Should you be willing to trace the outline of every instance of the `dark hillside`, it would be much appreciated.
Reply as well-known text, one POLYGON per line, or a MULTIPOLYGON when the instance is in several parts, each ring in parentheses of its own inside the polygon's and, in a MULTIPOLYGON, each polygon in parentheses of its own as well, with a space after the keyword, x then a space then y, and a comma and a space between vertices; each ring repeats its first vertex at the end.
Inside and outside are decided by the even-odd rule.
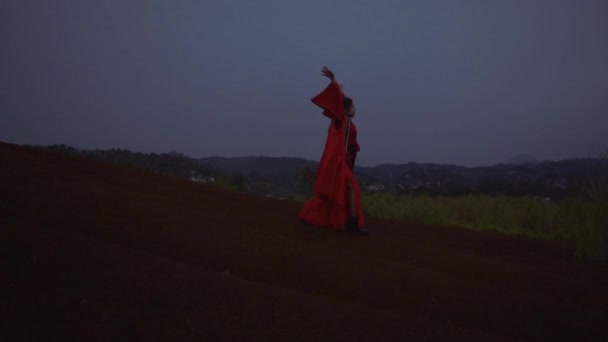
POLYGON ((571 245, 440 227, 414 226, 369 219, 370 236, 363 239, 297 223, 299 203, 256 197, 136 168, 25 147, 0 143, 0 258, 2 264, 0 340, 322 340, 486 340, 490 339, 581 340, 604 340, 608 317, 608 267, 604 264, 580 264, 573 261, 571 245))

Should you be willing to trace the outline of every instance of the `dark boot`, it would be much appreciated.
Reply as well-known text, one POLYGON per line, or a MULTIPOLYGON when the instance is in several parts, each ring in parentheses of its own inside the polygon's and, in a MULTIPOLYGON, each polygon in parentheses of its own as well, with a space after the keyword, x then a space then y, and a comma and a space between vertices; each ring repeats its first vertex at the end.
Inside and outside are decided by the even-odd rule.
POLYGON ((350 220, 347 225, 346 229, 347 233, 359 235, 367 235, 369 234, 368 230, 359 227, 358 225, 358 221, 357 217, 351 217, 350 220))

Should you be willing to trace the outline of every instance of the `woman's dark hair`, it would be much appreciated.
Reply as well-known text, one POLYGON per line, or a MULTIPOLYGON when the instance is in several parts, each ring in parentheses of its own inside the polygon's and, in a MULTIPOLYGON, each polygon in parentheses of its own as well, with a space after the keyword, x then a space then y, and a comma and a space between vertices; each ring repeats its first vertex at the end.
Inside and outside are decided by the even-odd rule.
POLYGON ((353 104, 353 100, 350 98, 345 96, 344 99, 343 104, 344 102, 344 107, 345 109, 349 109, 353 104))

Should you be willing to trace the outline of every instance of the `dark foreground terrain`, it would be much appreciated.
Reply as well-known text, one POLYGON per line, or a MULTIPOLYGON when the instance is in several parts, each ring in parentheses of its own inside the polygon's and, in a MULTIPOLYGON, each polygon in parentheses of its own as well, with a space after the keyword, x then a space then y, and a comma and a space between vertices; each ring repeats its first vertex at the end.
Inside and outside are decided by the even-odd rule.
POLYGON ((84 340, 347 340, 492 340, 496 339, 553 340, 605 340, 608 330, 608 269, 606 264, 578 264, 572 260, 572 247, 562 243, 530 240, 442 227, 411 226, 369 219, 370 237, 353 237, 299 224, 297 218, 300 203, 256 198, 137 169, 0 143, 0 296, 0 340, 54 340, 61 338, 84 340))

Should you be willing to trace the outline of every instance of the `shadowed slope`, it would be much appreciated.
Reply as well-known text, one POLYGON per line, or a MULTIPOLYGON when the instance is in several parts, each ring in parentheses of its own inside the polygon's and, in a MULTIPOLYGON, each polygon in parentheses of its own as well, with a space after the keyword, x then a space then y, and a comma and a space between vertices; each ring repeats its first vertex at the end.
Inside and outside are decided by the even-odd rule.
POLYGON ((608 274, 606 265, 573 264, 568 245, 438 227, 411 226, 370 219, 371 236, 364 238, 343 235, 297 223, 298 203, 259 198, 132 168, 92 161, 0 143, 0 247, 7 276, 1 288, 7 304, 1 310, 8 326, 2 330, 25 338, 26 331, 36 336, 69 336, 102 340, 122 336, 150 339, 230 338, 327 339, 338 340, 422 337, 435 339, 601 337, 608 322, 607 296, 608 274))

